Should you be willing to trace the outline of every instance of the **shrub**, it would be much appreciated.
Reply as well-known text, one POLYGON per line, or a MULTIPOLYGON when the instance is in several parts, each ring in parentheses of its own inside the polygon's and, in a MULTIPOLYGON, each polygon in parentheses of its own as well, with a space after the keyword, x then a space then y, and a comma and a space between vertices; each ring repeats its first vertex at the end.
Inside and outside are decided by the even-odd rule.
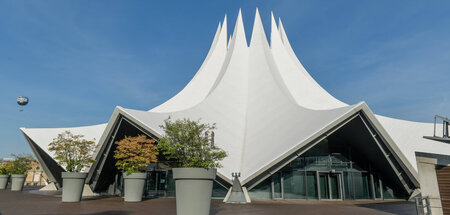
POLYGON ((10 173, 11 174, 26 174, 29 169, 30 171, 31 167, 31 162, 34 160, 32 156, 30 155, 23 154, 15 155, 17 154, 12 154, 14 160, 10 161, 11 166, 10 173))
POLYGON ((128 174, 140 172, 139 170, 143 168, 148 166, 152 162, 157 162, 157 155, 159 154, 157 146, 155 144, 155 140, 147 138, 145 135, 138 135, 140 136, 132 137, 126 136, 125 138, 115 143, 118 146, 114 152, 114 158, 117 159, 116 166, 119 170, 124 170, 128 174))
POLYGON ((86 167, 90 166, 95 160, 93 159, 92 154, 95 148, 95 142, 83 139, 84 135, 74 135, 69 130, 57 135, 49 145, 49 150, 55 152, 55 160, 57 160, 59 164, 66 167, 66 171, 71 172, 80 172, 86 167))
POLYGON ((173 121, 168 118, 161 127, 164 130, 165 134, 159 141, 158 146, 167 159, 173 159, 177 162, 169 164, 175 167, 180 167, 184 168, 186 167, 209 168, 221 167, 220 161, 224 159, 227 155, 227 153, 212 143, 212 135, 208 135, 208 133, 212 133, 215 128, 215 124, 204 124, 199 121, 194 121, 185 118, 181 120, 180 119, 173 121))
POLYGON ((12 165, 11 161, 4 161, 0 162, 0 175, 9 175, 11 173, 12 169, 12 165))

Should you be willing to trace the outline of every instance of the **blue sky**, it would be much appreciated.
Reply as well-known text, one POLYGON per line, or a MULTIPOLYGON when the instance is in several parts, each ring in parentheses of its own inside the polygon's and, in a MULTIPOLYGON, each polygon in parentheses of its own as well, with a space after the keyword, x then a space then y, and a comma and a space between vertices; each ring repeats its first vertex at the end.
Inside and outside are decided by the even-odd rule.
POLYGON ((431 122, 435 114, 450 116, 450 1, 264 1, 101 1, 48 1, 0 0, 0 137, 0 157, 5 157, 12 153, 31 152, 25 140, 19 131, 19 127, 64 127, 88 125, 106 122, 116 106, 147 110, 165 101, 182 89, 194 75, 207 53, 218 23, 228 13, 229 29, 233 28, 239 8, 242 8, 247 37, 250 38, 255 9, 259 8, 266 32, 270 29, 270 11, 281 18, 295 52, 311 75, 327 90, 338 99, 350 104, 365 100, 375 113, 397 118, 416 121, 431 122), (31 102, 21 113, 15 101, 19 96, 28 96, 31 102))

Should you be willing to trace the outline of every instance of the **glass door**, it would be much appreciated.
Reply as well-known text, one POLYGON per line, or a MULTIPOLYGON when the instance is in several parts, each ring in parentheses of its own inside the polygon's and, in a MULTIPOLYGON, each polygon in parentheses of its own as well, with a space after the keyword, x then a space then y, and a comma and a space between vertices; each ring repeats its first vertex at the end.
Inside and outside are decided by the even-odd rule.
POLYGON ((320 199, 323 200, 330 199, 330 193, 328 179, 328 173, 320 173, 319 175, 319 179, 320 199))
POLYGON ((165 196, 165 192, 166 188, 167 180, 166 181, 167 176, 167 172, 165 171, 160 171, 156 170, 158 171, 151 171, 147 172, 146 194, 148 196, 156 197, 165 196))
POLYGON ((342 200, 342 173, 319 173, 319 184, 319 189, 320 199, 323 200, 342 200))
POLYGON ((337 200, 342 199, 341 188, 341 174, 329 174, 328 177, 329 177, 330 191, 330 199, 335 200, 337 200))
POLYGON ((167 181, 166 183, 167 172, 165 171, 160 171, 158 172, 157 181, 158 179, 157 186, 157 195, 160 196, 165 196, 166 186, 167 181))

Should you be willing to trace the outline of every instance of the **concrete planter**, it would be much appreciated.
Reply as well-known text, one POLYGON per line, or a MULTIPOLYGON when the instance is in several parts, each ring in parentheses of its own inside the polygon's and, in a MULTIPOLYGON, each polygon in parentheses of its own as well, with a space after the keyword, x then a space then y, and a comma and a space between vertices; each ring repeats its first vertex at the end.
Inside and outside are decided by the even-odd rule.
POLYGON ((12 180, 11 187, 11 191, 22 191, 26 177, 26 175, 24 174, 14 174, 12 175, 11 176, 12 180))
POLYGON ((9 179, 10 176, 8 175, 0 175, 0 190, 3 190, 7 188, 7 186, 9 179))
POLYGON ((123 175, 124 181, 124 192, 125 202, 137 202, 142 201, 142 197, 144 189, 145 182, 147 177, 147 173, 134 173, 128 174, 124 173, 123 175))
POLYGON ((62 186, 62 202, 77 202, 81 201, 81 199, 85 182, 86 176, 87 178, 87 173, 69 172, 62 172, 63 183, 62 186))
POLYGON ((213 181, 216 176, 216 169, 194 168, 173 168, 173 177, 175 181, 176 189, 176 201, 177 215, 208 215, 210 211, 211 198, 212 194, 213 181))

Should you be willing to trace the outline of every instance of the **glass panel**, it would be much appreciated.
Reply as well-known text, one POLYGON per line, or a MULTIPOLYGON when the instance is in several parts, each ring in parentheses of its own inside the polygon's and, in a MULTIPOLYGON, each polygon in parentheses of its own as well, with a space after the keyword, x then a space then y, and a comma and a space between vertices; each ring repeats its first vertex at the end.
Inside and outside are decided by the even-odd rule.
POLYGON ((381 198, 381 188, 380 179, 375 175, 373 175, 374 188, 375 198, 377 198, 377 199, 381 198))
POLYGON ((351 185, 351 174, 347 172, 344 172, 343 177, 344 177, 343 182, 344 180, 344 185, 345 199, 348 200, 353 200, 354 198, 354 196, 352 192, 351 185))
POLYGON ((114 194, 122 195, 124 190, 123 177, 123 176, 122 172, 118 172, 118 174, 116 176, 116 193, 114 194))
POLYGON ((323 199, 328 199, 330 198, 329 193, 328 179, 327 174, 321 174, 319 175, 320 193, 320 198, 323 199))
POLYGON ((269 177, 262 182, 249 191, 249 195, 251 199, 256 199, 267 200, 271 199, 271 193, 272 195, 271 188, 271 184, 272 180, 271 177, 269 177))
POLYGON ((213 186, 212 197, 217 198, 224 198, 226 195, 228 191, 227 189, 215 181, 214 180, 213 186))
POLYGON ((147 173, 147 178, 146 187, 147 195, 151 196, 155 196, 156 195, 157 181, 157 176, 155 171, 150 171, 148 172, 147 173))
POLYGON ((369 192, 369 185, 368 181, 369 181, 368 173, 358 172, 354 172, 352 173, 353 179, 353 187, 352 185, 355 200, 356 199, 370 199, 369 192))
POLYGON ((395 199, 394 196, 394 194, 393 189, 392 189, 389 187, 383 184, 383 192, 384 190, 383 195, 384 199, 395 199))
POLYGON ((290 169, 299 169, 304 168, 305 164, 305 160, 304 157, 298 157, 287 166, 290 169))
POLYGON ((403 194, 404 193, 400 190, 401 188, 385 184, 383 180, 382 186, 383 188, 383 198, 386 199, 407 199, 408 197, 407 195, 403 194))
POLYGON ((318 199, 317 188, 316 173, 314 172, 307 172, 306 177, 306 186, 307 198, 310 199, 318 199))
POLYGON ((166 177, 167 181, 166 192, 166 197, 175 197, 175 182, 173 178, 173 174, 171 170, 170 169, 167 173, 167 179, 166 177))
POLYGON ((305 199, 306 197, 305 176, 305 172, 303 171, 291 171, 289 172, 283 172, 283 176, 284 188, 283 186, 284 194, 284 198, 287 199, 305 199))
POLYGON ((158 174, 157 180, 158 178, 157 185, 157 195, 160 196, 165 196, 166 184, 166 177, 167 175, 165 171, 160 171, 162 172, 157 172, 158 174))
POLYGON ((330 189, 332 197, 332 199, 341 199, 340 188, 339 184, 340 184, 339 180, 340 178, 338 174, 331 174, 329 175, 330 183, 330 189))
POLYGON ((276 199, 282 198, 282 195, 281 190, 282 192, 281 184, 281 172, 277 172, 272 176, 273 182, 273 198, 276 199))
POLYGON ((370 179, 370 174, 367 172, 363 172, 362 174, 363 188, 362 188, 364 191, 364 196, 362 198, 368 199, 372 199, 370 191, 370 186, 369 188, 370 182, 369 183, 370 179))

